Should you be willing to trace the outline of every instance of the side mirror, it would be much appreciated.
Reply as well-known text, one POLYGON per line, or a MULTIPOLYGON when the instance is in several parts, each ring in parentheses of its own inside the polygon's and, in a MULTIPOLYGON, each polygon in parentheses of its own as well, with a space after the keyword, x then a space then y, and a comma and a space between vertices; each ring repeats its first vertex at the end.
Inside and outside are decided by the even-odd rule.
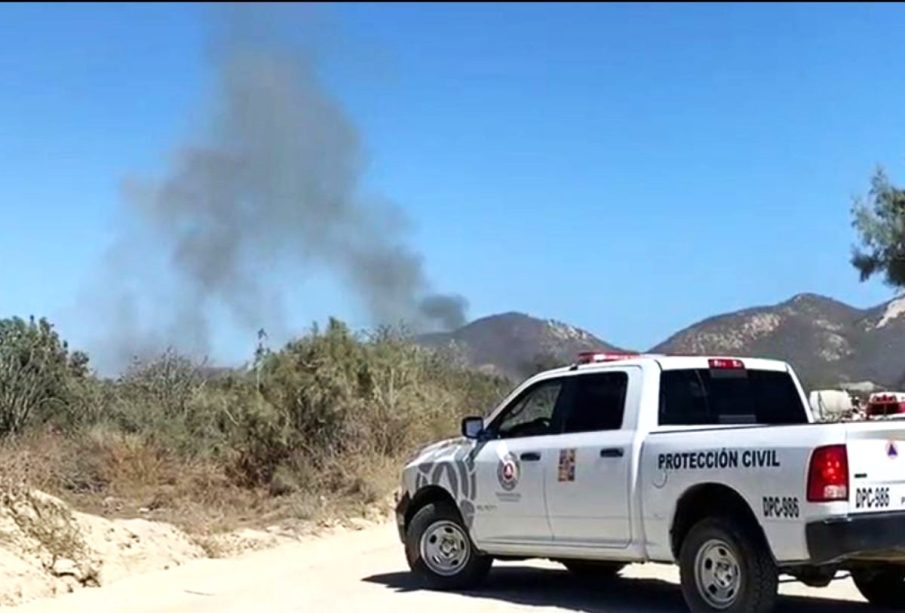
POLYGON ((463 419, 461 423, 461 432, 464 437, 470 439, 477 439, 484 430, 484 421, 482 417, 477 417, 471 416, 463 419))

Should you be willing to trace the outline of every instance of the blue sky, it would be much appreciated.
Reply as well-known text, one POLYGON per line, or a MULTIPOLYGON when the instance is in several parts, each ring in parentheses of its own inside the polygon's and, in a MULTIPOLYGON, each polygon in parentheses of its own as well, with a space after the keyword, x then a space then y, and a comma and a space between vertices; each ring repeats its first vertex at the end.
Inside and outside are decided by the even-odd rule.
MULTIPOLYGON (((360 128, 368 155, 365 189, 398 203, 412 220, 411 242, 420 252, 437 289, 466 295, 472 318, 511 309, 566 320, 619 345, 645 348, 703 317, 748 306, 773 303, 805 291, 825 294, 858 306, 870 306, 893 297, 879 282, 861 283, 847 261, 854 235, 849 223, 851 197, 865 192, 874 167, 882 163, 900 183, 905 177, 905 54, 900 53, 905 7, 893 5, 344 5, 331 7, 325 79, 360 128)), ((5 5, 0 8, 0 238, 0 315, 49 315, 75 344, 86 342, 79 296, 114 236, 123 178, 160 173, 174 147, 198 126, 212 75, 205 55, 206 7, 190 5, 5 5)), ((285 279, 294 290, 290 306, 294 327, 335 314, 361 327, 367 323, 362 308, 327 276, 285 279)), ((227 360, 246 355, 254 339, 225 325, 216 352, 227 360)))

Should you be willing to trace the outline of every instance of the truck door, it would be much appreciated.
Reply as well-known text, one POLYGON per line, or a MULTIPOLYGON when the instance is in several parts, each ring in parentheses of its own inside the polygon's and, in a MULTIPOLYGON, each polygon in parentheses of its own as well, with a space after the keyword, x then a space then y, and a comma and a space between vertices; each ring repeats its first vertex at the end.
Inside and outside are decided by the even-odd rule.
POLYGON ((547 461, 547 503, 555 546, 588 546, 600 548, 624 548, 631 543, 630 501, 635 418, 640 394, 641 372, 636 366, 577 375, 570 379, 563 398, 563 434, 556 440, 560 445, 547 461))
POLYGON ((553 454, 561 425, 558 415, 563 379, 556 378, 541 381, 527 388, 510 403, 487 428, 487 439, 479 443, 474 453, 477 479, 473 536, 480 545, 512 545, 551 542, 552 534, 546 513, 544 461, 553 454))

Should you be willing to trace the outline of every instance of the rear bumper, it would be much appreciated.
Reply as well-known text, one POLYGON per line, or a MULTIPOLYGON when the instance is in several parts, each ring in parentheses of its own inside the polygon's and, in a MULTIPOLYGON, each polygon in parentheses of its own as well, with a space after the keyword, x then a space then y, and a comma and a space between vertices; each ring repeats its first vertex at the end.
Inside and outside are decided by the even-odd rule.
POLYGON ((905 549, 905 512, 891 512, 839 517, 806 524, 806 540, 812 563, 819 564, 833 562, 851 558, 875 556, 883 552, 905 549))

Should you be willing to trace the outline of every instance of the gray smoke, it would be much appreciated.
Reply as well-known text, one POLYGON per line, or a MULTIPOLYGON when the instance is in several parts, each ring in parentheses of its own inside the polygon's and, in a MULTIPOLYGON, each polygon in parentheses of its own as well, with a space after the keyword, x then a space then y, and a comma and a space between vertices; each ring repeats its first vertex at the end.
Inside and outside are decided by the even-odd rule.
POLYGON ((405 323, 415 330, 450 329, 464 324, 467 302, 461 297, 433 293, 420 256, 406 243, 406 218, 396 206, 364 197, 359 190, 364 164, 360 134, 341 106, 324 88, 318 74, 320 54, 285 42, 274 24, 292 12, 268 18, 232 11, 214 45, 215 91, 210 105, 202 116, 211 123, 195 140, 177 146, 170 171, 160 181, 129 183, 123 197, 128 228, 108 258, 109 277, 118 282, 105 290, 112 305, 104 322, 113 332, 100 350, 121 366, 125 358, 173 346, 197 355, 210 351, 211 309, 225 311, 234 324, 248 330, 285 331, 281 286, 267 276, 272 269, 289 267, 300 274, 313 269, 325 269, 340 279, 371 316, 373 323, 405 323), (164 272, 149 279, 145 269, 151 261, 162 261, 164 272))

